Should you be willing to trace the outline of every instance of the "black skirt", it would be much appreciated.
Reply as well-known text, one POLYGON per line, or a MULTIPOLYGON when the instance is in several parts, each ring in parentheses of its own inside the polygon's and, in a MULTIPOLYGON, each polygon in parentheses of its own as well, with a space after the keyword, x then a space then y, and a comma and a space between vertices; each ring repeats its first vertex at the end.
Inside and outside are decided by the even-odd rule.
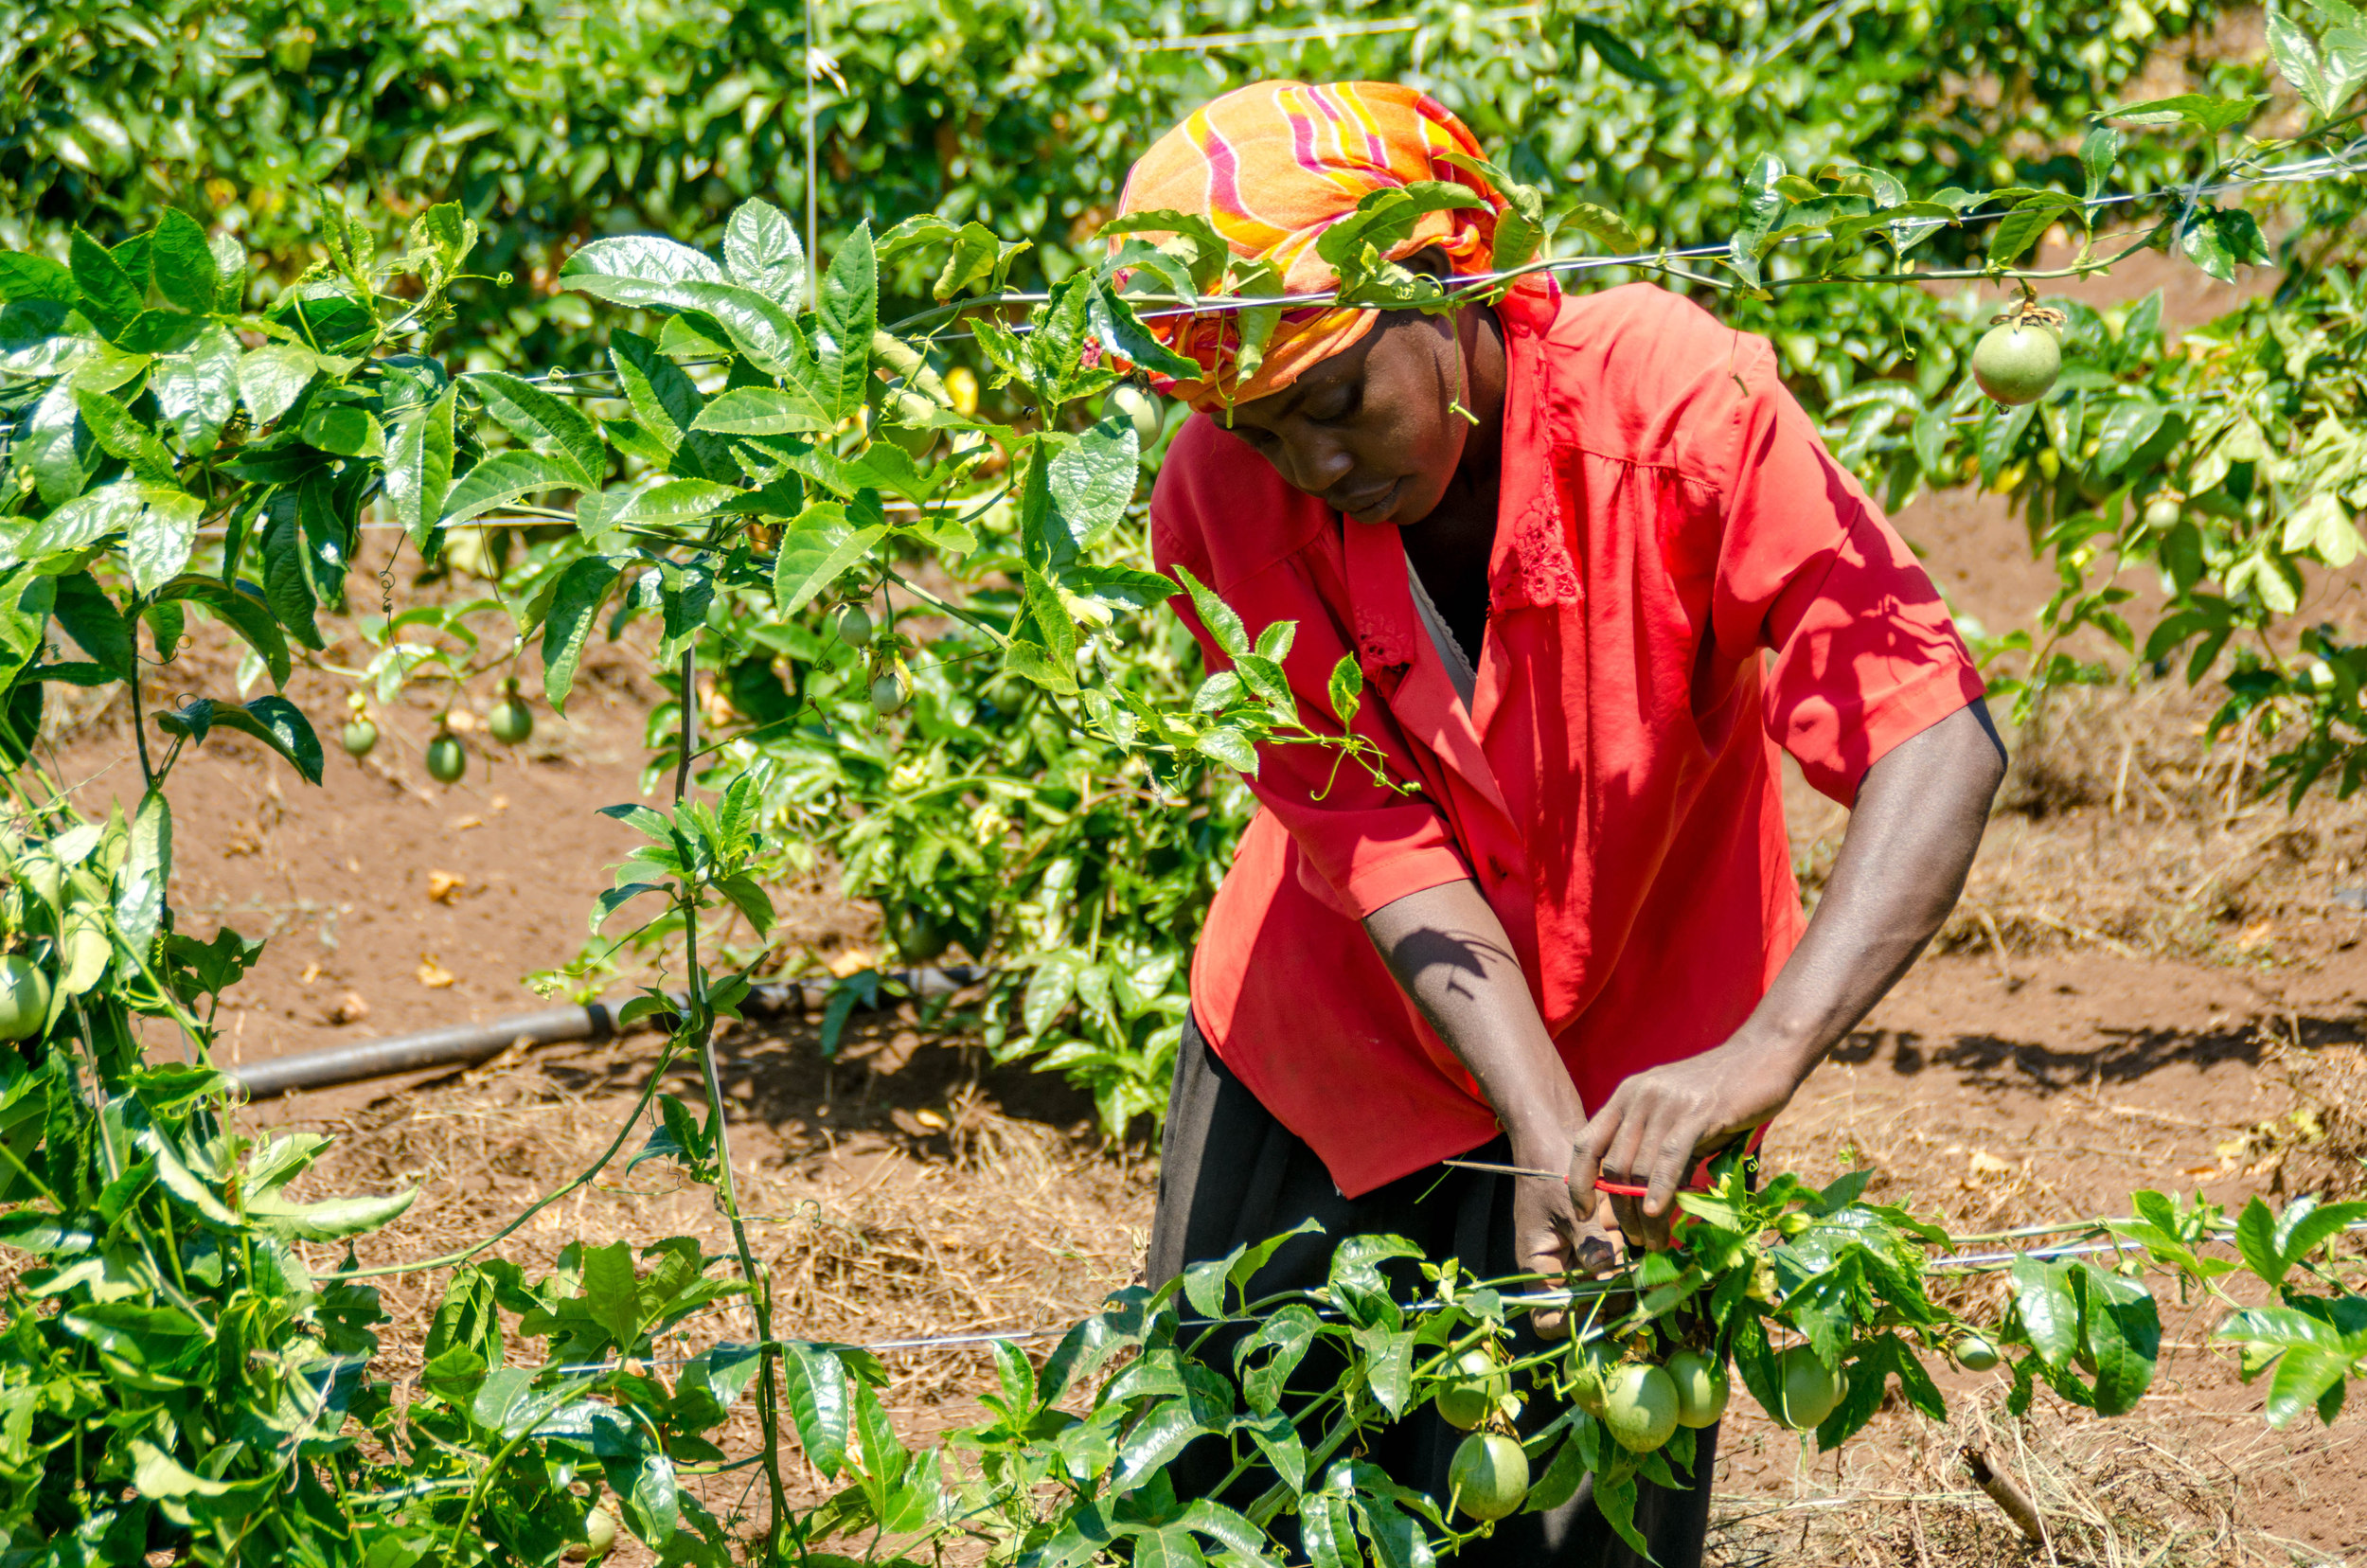
MULTIPOLYGON (((1148 1282, 1161 1286, 1194 1262, 1215 1259, 1314 1219, 1324 1232, 1287 1242, 1251 1281, 1248 1298, 1326 1284, 1331 1249, 1344 1237, 1362 1234, 1402 1235, 1433 1261, 1454 1256, 1483 1278, 1515 1274, 1511 1178, 1442 1166, 1416 1172, 1353 1200, 1341 1196, 1315 1152, 1280 1124, 1209 1052, 1194 1022, 1186 1021, 1166 1118, 1158 1197, 1148 1258, 1148 1282)), ((1645 1568, 1593 1506, 1590 1479, 1567 1504, 1549 1512, 1516 1514, 1455 1556, 1457 1568, 1645 1568)), ((1634 1521, 1660 1568, 1698 1568, 1705 1546, 1717 1428, 1697 1432, 1695 1484, 1675 1492, 1640 1481, 1634 1521)), ((1408 1488, 1447 1499, 1450 1458, 1464 1435, 1425 1404, 1373 1435, 1365 1455, 1408 1488)), ((1171 1473, 1179 1498, 1203 1495, 1220 1483, 1231 1464, 1215 1440, 1203 1439, 1179 1458, 1171 1473)), ((1530 1434, 1558 1417, 1563 1407, 1540 1391, 1525 1391, 1520 1429, 1530 1434)), ((1221 1500, 1239 1506, 1272 1484, 1271 1474, 1256 1471, 1221 1500)), ((1299 1380, 1320 1392, 1337 1374, 1310 1357, 1299 1380)), ((1522 1320, 1515 1325, 1514 1346, 1524 1354, 1544 1347, 1522 1320)), ((1404 1300, 1419 1292, 1421 1281, 1410 1266, 1392 1277, 1404 1300)), ((1509 1153, 1502 1137, 1470 1156, 1503 1163, 1509 1153)), ((1274 1526, 1295 1558, 1302 1558, 1288 1516, 1274 1526)), ((1229 1342, 1209 1357, 1219 1369, 1231 1371, 1229 1342)))

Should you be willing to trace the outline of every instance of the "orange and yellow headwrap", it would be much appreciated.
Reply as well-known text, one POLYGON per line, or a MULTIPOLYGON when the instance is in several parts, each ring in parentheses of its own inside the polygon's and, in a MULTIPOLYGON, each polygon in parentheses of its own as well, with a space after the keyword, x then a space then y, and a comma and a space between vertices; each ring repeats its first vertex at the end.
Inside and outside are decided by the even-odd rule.
MULTIPOLYGON (((1482 178, 1444 160, 1442 153, 1481 154, 1476 139, 1451 113, 1419 91, 1388 82, 1351 82, 1315 86, 1281 80, 1257 83, 1215 98, 1160 139, 1131 169, 1120 202, 1121 213, 1166 209, 1204 215, 1242 260, 1272 262, 1290 294, 1318 293, 1337 286, 1337 273, 1317 254, 1316 241, 1372 191, 1427 181, 1459 182, 1486 199, 1490 205, 1429 212, 1387 256, 1393 261, 1436 245, 1459 275, 1488 271, 1501 197, 1482 178)), ((1285 312, 1252 376, 1242 382, 1236 372, 1237 325, 1232 312, 1151 316, 1145 324, 1166 347, 1200 363, 1205 373, 1199 382, 1152 377, 1156 389, 1203 409, 1257 398, 1289 385, 1308 367, 1361 339, 1377 317, 1371 309, 1317 304, 1285 312)))

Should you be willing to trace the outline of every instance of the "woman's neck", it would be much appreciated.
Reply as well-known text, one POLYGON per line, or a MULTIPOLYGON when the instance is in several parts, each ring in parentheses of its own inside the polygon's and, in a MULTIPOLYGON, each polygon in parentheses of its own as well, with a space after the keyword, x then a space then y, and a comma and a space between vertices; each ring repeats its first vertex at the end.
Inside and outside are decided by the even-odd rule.
POLYGON ((1503 329, 1493 311, 1483 307, 1460 312, 1455 335, 1454 398, 1474 419, 1457 467, 1436 508, 1420 522, 1402 528, 1408 552, 1442 564, 1476 548, 1483 571, 1493 540, 1501 462, 1507 362, 1503 329))

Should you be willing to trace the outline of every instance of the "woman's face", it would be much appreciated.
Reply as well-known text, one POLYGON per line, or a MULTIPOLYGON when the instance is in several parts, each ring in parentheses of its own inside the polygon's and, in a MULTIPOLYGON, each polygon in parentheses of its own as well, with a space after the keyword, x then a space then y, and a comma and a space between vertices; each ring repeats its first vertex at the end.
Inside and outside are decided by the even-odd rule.
POLYGON ((1468 397, 1463 387, 1454 316, 1387 315, 1356 345, 1316 365, 1281 391, 1235 406, 1231 431, 1256 450, 1287 482, 1361 524, 1418 524, 1438 506, 1462 458, 1470 427, 1450 405, 1468 397))

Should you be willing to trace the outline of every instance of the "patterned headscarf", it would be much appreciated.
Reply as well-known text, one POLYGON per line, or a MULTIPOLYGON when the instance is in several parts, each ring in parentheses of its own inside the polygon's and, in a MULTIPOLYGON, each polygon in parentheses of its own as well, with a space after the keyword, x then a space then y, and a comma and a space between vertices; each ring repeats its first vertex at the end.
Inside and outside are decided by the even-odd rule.
MULTIPOLYGON (((1337 286, 1336 271, 1317 254, 1316 241, 1371 191, 1426 181, 1456 181, 1486 198, 1490 205, 1429 212, 1386 256, 1392 261, 1437 245, 1459 275, 1487 271, 1501 197, 1481 178, 1443 159, 1444 152, 1479 156, 1477 140, 1453 115, 1420 91, 1389 82, 1349 82, 1317 86, 1278 80, 1257 83, 1217 98, 1161 138, 1132 168, 1121 198, 1120 213, 1166 209, 1204 214, 1238 258, 1273 263, 1289 294, 1322 292, 1337 286)), ((1372 309, 1320 304, 1285 311, 1254 374, 1244 382, 1236 375, 1237 326, 1232 312, 1155 316, 1145 323, 1163 343, 1204 367, 1199 382, 1152 377, 1156 389, 1204 409, 1260 397, 1289 385, 1309 366, 1361 340, 1377 318, 1372 309)))

